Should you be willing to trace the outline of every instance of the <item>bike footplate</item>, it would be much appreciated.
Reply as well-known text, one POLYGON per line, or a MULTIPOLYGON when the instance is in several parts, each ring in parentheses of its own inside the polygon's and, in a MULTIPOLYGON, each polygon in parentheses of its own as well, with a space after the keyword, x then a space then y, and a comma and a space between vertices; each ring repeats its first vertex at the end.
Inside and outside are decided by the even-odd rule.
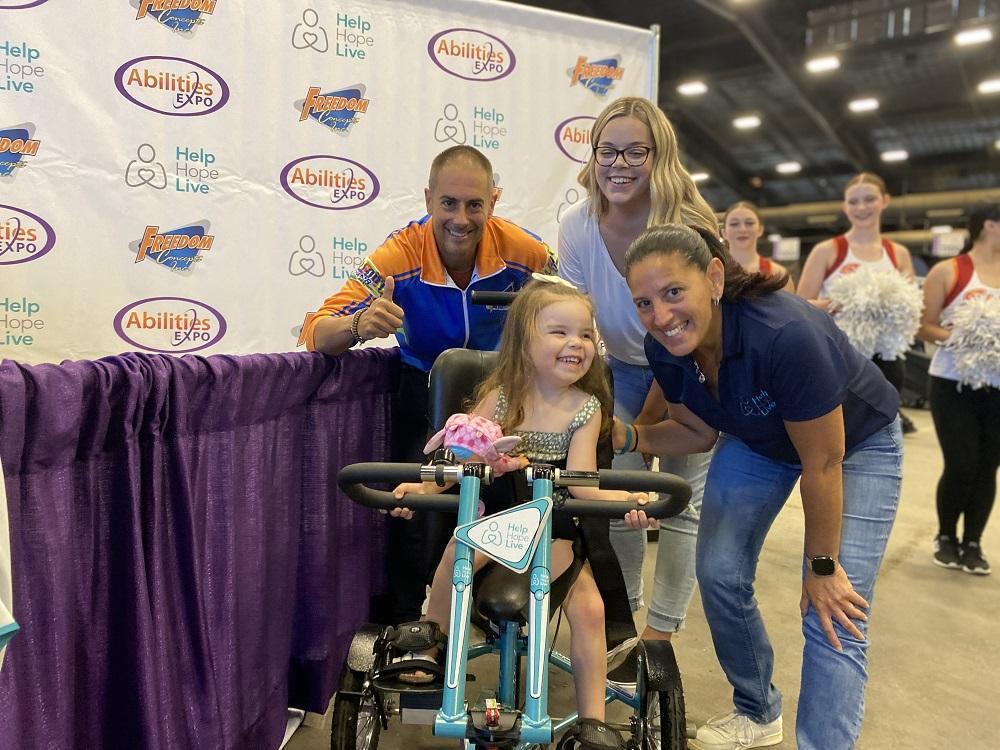
POLYGON ((498 748, 512 748, 520 740, 521 711, 503 708, 496 699, 488 698, 483 707, 473 708, 469 712, 466 737, 478 747, 498 748))

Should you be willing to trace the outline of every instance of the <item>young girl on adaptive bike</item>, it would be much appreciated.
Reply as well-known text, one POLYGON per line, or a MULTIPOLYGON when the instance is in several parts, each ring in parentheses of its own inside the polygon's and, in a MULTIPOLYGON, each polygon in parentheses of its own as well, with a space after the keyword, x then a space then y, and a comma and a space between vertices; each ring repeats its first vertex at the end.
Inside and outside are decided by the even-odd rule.
MULTIPOLYGON (((520 291, 511 307, 501 339, 497 369, 478 389, 474 414, 499 423, 505 434, 521 436, 519 450, 530 460, 578 471, 596 471, 598 438, 611 430, 611 391, 596 355, 593 309, 588 298, 563 280, 535 279, 520 291)), ((579 532, 573 519, 558 510, 561 488, 553 496, 551 567, 554 591, 566 575, 573 581, 562 604, 572 631, 570 649, 580 719, 605 720, 606 651, 604 621, 604 605, 589 564, 579 556, 579 532)), ((454 538, 449 544, 435 572, 425 619, 441 624, 449 622, 450 588, 455 550, 454 538)), ((505 474, 481 492, 488 514, 530 498, 516 489, 518 474, 505 474)), ((574 487, 568 490, 576 498, 646 502, 647 494, 574 487)), ((426 654, 413 657, 414 670, 399 676, 404 681, 423 683, 433 681, 433 675, 419 667, 436 655, 426 654)), ((399 498, 407 492, 436 493, 444 489, 430 482, 401 484, 393 492, 399 498)), ((641 510, 623 514, 627 526, 647 529, 652 523, 641 510)), ((474 569, 478 571, 490 561, 483 555, 475 554, 474 569)), ((391 514, 408 518, 413 514, 407 508, 396 508, 391 514)))

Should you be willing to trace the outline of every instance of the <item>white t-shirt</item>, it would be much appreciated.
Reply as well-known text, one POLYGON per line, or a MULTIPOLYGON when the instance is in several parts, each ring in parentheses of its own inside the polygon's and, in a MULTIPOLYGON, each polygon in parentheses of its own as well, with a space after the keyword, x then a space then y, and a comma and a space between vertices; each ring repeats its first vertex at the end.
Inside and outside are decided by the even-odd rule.
POLYGON ((560 223, 558 237, 558 259, 559 275, 589 295, 593 302, 599 331, 610 355, 619 360, 634 365, 647 366, 643 343, 646 332, 638 317, 628 285, 612 260, 599 230, 597 219, 589 213, 590 200, 584 200, 572 206, 564 213, 560 223))

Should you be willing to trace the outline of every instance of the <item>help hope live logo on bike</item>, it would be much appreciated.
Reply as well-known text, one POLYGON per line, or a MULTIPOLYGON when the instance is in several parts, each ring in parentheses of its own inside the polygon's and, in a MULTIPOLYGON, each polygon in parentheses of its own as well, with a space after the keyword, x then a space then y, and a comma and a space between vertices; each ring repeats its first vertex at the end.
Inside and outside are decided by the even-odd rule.
POLYGON ((137 106, 161 114, 171 116, 199 116, 216 112, 226 104, 230 95, 229 87, 220 75, 197 62, 183 58, 164 56, 144 56, 125 62, 115 71, 115 85, 121 95, 137 106))

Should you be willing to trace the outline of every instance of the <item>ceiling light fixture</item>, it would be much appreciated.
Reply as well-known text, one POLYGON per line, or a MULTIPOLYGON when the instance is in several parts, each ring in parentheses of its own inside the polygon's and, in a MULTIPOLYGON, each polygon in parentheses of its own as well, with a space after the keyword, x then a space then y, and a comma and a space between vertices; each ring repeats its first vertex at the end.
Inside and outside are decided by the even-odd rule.
POLYGON ((989 94, 1000 93, 1000 78, 993 78, 991 79, 987 79, 982 81, 978 84, 977 89, 981 94, 989 94))
POLYGON ((739 129, 752 129, 761 126, 761 119, 755 115, 746 115, 738 117, 733 120, 733 126, 739 129))
POLYGON ((820 215, 808 216, 806 220, 808 224, 829 224, 834 223, 839 219, 839 214, 822 214, 820 215))
POLYGON ((960 46, 966 46, 984 43, 992 40, 993 36, 992 32, 989 28, 983 27, 978 28, 969 29, 956 33, 953 38, 955 43, 960 46))
POLYGON ((796 161, 790 161, 788 162, 779 163, 776 167, 776 171, 781 174, 795 174, 801 171, 802 165, 796 161))
POLYGON ((859 113, 873 111, 879 109, 879 100, 873 97, 866 97, 853 100, 848 103, 849 110, 855 113, 859 113))
POLYGON ((827 72, 840 68, 840 63, 839 58, 833 55, 829 55, 810 59, 806 63, 806 69, 812 73, 820 73, 827 72))
POLYGON ((906 160, 909 156, 908 151, 901 149, 894 150, 889 150, 881 153, 881 159, 885 162, 897 162, 906 160))
POLYGON ((697 80, 684 82, 677 86, 677 91, 684 96, 698 96, 702 95, 708 91, 708 87, 703 81, 697 80))
POLYGON ((703 182, 709 179, 709 174, 706 172, 695 172, 690 175, 692 179, 695 183, 703 182))
POLYGON ((1000 138, 993 143, 995 149, 1000 150, 1000 138))

